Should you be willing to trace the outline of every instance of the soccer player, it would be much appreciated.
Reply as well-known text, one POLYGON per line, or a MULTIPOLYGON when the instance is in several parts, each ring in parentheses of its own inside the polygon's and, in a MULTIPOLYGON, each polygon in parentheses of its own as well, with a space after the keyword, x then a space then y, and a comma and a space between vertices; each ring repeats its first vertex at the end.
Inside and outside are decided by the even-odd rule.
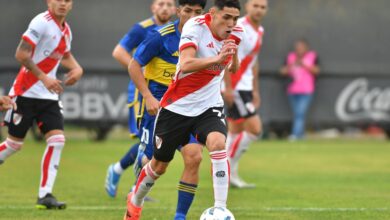
MULTIPOLYGON (((138 179, 135 190, 129 194, 125 219, 130 220, 136 220, 140 218, 144 198, 159 177, 164 174, 178 146, 188 144, 191 133, 202 144, 206 145, 211 157, 215 207, 226 207, 229 181, 229 168, 225 146, 227 132, 223 112, 223 101, 221 96, 220 85, 223 78, 222 70, 226 69, 226 74, 237 71, 239 62, 236 51, 244 33, 242 28, 236 25, 240 12, 240 4, 238 0, 215 0, 215 3, 208 14, 190 19, 183 27, 179 48, 180 56, 173 82, 169 86, 160 103, 161 107, 156 118, 153 159, 144 166, 138 179)), ((159 107, 158 102, 150 105, 149 112, 156 112, 159 107)))
POLYGON ((10 97, 6 96, 1 96, 0 99, 0 111, 4 111, 12 108, 12 109, 16 110, 17 108, 16 104, 10 97))
MULTIPOLYGON (((118 45, 114 48, 113 57, 127 70, 129 64, 132 58, 132 53, 147 36, 149 32, 160 26, 167 24, 175 12, 175 0, 154 0, 151 6, 153 17, 147 19, 134 25, 124 37, 120 41, 118 45)), ((105 183, 105 189, 109 196, 115 197, 116 195, 118 185, 121 174, 130 166, 134 164, 138 153, 139 142, 131 147, 121 160, 109 166, 107 172, 105 183)), ((130 80, 128 87, 129 119, 128 124, 130 133, 132 137, 139 136, 139 134, 136 115, 138 114, 137 107, 138 102, 141 98, 138 93, 133 82, 130 80)))
POLYGON ((231 173, 230 180, 231 186, 242 188, 251 188, 256 186, 253 184, 248 184, 239 177, 238 172, 238 168, 239 160, 244 152, 248 149, 250 144, 255 141, 262 131, 262 126, 260 118, 257 111, 260 105, 260 97, 258 89, 258 70, 259 72, 258 56, 262 43, 264 29, 261 25, 263 18, 266 14, 268 9, 268 0, 249 0, 246 4, 247 15, 237 21, 245 30, 246 34, 238 50, 238 55, 241 63, 240 68, 235 74, 231 74, 229 78, 225 77, 225 88, 223 94, 227 107, 228 129, 227 146, 229 159, 231 166, 231 173))
POLYGON ((8 136, 6 140, 0 144, 0 163, 4 162, 10 156, 19 151, 22 147, 25 136, 34 121, 36 121, 47 142, 47 146, 42 160, 41 169, 41 178, 39 188, 39 194, 36 206, 39 209, 65 209, 67 205, 63 202, 58 202, 52 194, 53 188, 57 174, 62 150, 64 148, 65 142, 63 119, 61 103, 59 101, 59 94, 63 91, 62 82, 56 78, 57 70, 60 64, 70 70, 65 79, 64 85, 69 86, 74 85, 81 77, 84 72, 70 51, 71 47, 72 35, 69 25, 65 21, 66 17, 72 8, 73 0, 47 0, 48 10, 38 15, 32 20, 17 49, 15 57, 22 65, 21 69, 12 87, 9 95, 13 97, 17 106, 17 110, 9 109, 5 116, 5 122, 8 127, 8 136))
MULTIPOLYGON (((142 110, 143 116, 141 120, 140 129, 142 133, 141 142, 142 153, 139 153, 137 160, 143 162, 140 167, 148 162, 153 157, 153 141, 155 120, 160 100, 167 90, 172 78, 176 71, 176 65, 178 61, 180 36, 182 30, 184 25, 190 18, 201 15, 206 4, 206 0, 179 0, 179 6, 177 10, 178 20, 170 24, 165 26, 149 36, 145 41, 140 44, 129 67, 129 73, 137 88, 144 98, 142 102, 142 110), (142 66, 146 67, 143 75, 142 71, 142 66)), ((198 181, 198 171, 202 156, 202 145, 198 144, 194 137, 189 144, 180 149, 184 160, 185 165, 183 173, 178 189, 178 204, 175 219, 178 220, 185 219, 194 197, 198 181)))

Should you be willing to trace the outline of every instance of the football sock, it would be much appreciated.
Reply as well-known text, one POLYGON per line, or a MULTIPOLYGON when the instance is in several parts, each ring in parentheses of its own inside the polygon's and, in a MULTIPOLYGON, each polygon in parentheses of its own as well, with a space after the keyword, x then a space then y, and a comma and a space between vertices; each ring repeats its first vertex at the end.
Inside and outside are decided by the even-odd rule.
POLYGON ((8 138, 4 141, 4 142, 0 144, 0 164, 3 162, 9 157, 13 154, 20 150, 23 144, 23 142, 17 142, 12 140, 8 138))
POLYGON ((229 182, 230 170, 226 150, 221 150, 223 151, 218 151, 210 152, 210 154, 212 165, 212 174, 213 180, 214 196, 215 202, 214 206, 217 207, 226 207, 226 203, 228 195, 229 182))
POLYGON ((180 181, 178 187, 178 200, 175 218, 173 219, 178 220, 185 220, 188 212, 193 201, 196 191, 197 187, 198 186, 194 184, 190 184, 180 181))
POLYGON ((132 145, 128 152, 126 154, 120 161, 120 163, 122 170, 126 170, 129 166, 133 165, 137 157, 138 151, 138 147, 140 143, 135 143, 137 144, 132 145))
POLYGON ((135 205, 139 207, 141 207, 143 204, 144 199, 147 194, 151 189, 154 184, 155 180, 159 178, 160 175, 153 171, 151 167, 151 162, 150 162, 144 166, 138 178, 133 197, 131 202, 135 205))
POLYGON ((237 137, 237 135, 238 137, 240 133, 236 133, 228 132, 228 133, 226 141, 226 148, 229 155, 231 150, 233 144, 237 137))
POLYGON ((239 160, 243 154, 245 152, 246 152, 249 147, 251 143, 257 140, 257 136, 252 134, 245 131, 240 133, 237 137, 233 143, 229 156, 231 167, 232 168, 231 172, 232 176, 233 176, 237 175, 238 169, 238 164, 239 160))
POLYGON ((65 139, 64 135, 54 135, 47 139, 47 146, 44 155, 42 159, 41 168, 41 178, 39 190, 39 198, 43 198, 47 194, 52 192, 55 181, 57 174, 60 161, 61 153, 65 143, 65 139))

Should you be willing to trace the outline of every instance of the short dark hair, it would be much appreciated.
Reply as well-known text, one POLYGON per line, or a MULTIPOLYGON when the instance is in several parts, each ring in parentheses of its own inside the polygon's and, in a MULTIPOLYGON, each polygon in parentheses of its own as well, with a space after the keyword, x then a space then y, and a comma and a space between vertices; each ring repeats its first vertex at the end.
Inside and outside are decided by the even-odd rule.
POLYGON ((221 10, 223 10, 224 7, 237 8, 239 10, 241 10, 241 8, 239 0, 215 0, 214 2, 214 6, 221 10))
POLYGON ((207 1, 208 0, 178 0, 179 6, 183 6, 188 5, 192 6, 199 5, 204 9, 206 7, 207 1))

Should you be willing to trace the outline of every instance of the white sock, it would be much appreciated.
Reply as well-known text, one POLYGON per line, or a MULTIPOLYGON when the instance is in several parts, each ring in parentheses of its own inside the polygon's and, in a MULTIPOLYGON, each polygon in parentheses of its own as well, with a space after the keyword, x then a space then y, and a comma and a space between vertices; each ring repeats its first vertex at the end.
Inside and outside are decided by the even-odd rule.
POLYGON ((23 142, 17 142, 12 140, 8 138, 4 141, 4 142, 0 144, 0 164, 3 162, 9 157, 13 154, 20 150, 23 144, 23 142))
POLYGON ((226 141, 226 148, 229 155, 230 155, 230 151, 232 150, 232 146, 237 137, 240 133, 236 133, 228 132, 227 138, 226 141))
POLYGON ((116 162, 118 163, 115 163, 113 168, 115 173, 119 174, 120 176, 124 171, 124 170, 121 166, 120 162, 116 162))
POLYGON ((39 190, 39 197, 42 198, 47 194, 52 192, 55 181, 57 174, 60 161, 61 153, 65 143, 65 139, 64 135, 54 135, 47 139, 47 145, 41 164, 41 178, 39 190))
POLYGON ((238 173, 238 164, 239 160, 243 154, 243 153, 247 151, 251 143, 257 140, 257 136, 254 135, 245 131, 239 134, 235 140, 232 146, 232 150, 229 153, 229 158, 232 170, 231 169, 231 173, 233 177, 237 177, 238 173))
POLYGON ((151 162, 149 162, 149 163, 145 165, 141 171, 139 176, 134 190, 134 194, 131 202, 135 205, 139 207, 141 207, 143 204, 144 199, 147 194, 151 189, 154 184, 155 180, 159 178, 160 175, 153 171, 151 167, 151 162))
POLYGON ((221 150, 223 151, 218 151, 210 152, 210 154, 212 165, 213 189, 214 187, 214 197, 215 201, 214 206, 217 207, 226 207, 226 203, 227 201, 229 184, 230 172, 229 163, 227 159, 227 155, 226 150, 221 150))

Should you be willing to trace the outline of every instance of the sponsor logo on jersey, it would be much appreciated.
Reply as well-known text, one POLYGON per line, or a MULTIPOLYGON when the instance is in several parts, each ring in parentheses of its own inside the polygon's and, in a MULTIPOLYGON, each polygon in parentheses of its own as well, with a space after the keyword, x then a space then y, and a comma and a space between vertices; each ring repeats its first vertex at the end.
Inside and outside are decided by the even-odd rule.
POLYGON ((190 41, 193 41, 193 37, 188 35, 184 35, 186 36, 181 36, 181 39, 184 40, 186 39, 190 41))
POLYGON ((39 32, 33 29, 29 29, 30 34, 34 36, 35 38, 39 39, 40 37, 40 36, 39 32))
POLYGON ((209 45, 208 43, 206 47, 210 48, 214 48, 214 46, 213 42, 210 42, 209 45))

